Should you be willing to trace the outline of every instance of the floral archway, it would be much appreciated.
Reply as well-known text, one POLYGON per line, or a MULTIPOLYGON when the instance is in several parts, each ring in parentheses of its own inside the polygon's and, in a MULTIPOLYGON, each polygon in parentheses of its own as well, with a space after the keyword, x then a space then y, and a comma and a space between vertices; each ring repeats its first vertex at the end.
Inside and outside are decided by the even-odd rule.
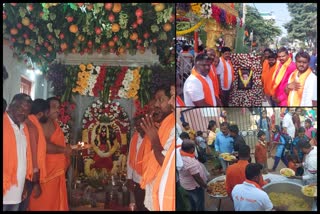
POLYGON ((161 63, 169 63, 169 59, 173 56, 169 49, 173 44, 174 30, 174 4, 164 3, 3 3, 3 32, 4 38, 9 39, 14 52, 14 56, 25 61, 31 69, 36 67, 41 68, 42 72, 46 72, 49 64, 55 60, 57 55, 62 54, 71 54, 80 53, 81 55, 94 53, 123 55, 128 54, 134 55, 138 50, 141 54, 148 48, 159 55, 161 63))

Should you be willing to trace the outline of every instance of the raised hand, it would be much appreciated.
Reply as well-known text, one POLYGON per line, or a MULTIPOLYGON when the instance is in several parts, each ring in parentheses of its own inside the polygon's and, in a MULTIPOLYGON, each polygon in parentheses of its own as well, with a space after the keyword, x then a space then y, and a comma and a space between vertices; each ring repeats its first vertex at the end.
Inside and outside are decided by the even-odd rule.
POLYGON ((152 116, 152 112, 151 115, 149 115, 147 114, 143 119, 142 117, 141 127, 149 138, 152 144, 158 140, 160 143, 160 140, 158 135, 158 131, 153 121, 152 116))

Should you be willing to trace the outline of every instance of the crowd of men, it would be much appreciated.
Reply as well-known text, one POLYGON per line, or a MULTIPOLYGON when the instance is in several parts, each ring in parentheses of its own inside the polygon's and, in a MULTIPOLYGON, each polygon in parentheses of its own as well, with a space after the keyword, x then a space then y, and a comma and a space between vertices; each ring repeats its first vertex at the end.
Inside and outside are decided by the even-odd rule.
MULTIPOLYGON (((66 182, 66 173, 70 164, 70 157, 73 151, 70 145, 66 145, 63 132, 58 123, 60 100, 54 96, 46 100, 42 99, 32 100, 30 96, 23 93, 15 94, 8 107, 4 99, 3 107, 3 211, 66 211, 70 210, 68 202, 66 182)), ((127 186, 134 194, 138 211, 171 211, 175 210, 175 91, 175 83, 158 87, 153 99, 149 102, 150 107, 147 115, 138 115, 134 118, 135 130, 130 142, 127 168, 127 186)))
POLYGON ((214 151, 215 156, 219 161, 222 169, 221 174, 226 174, 226 180, 225 185, 228 195, 233 200, 235 211, 242 211, 249 210, 253 211, 284 210, 288 208, 284 207, 274 207, 269 197, 261 188, 271 181, 269 179, 263 180, 262 175, 276 170, 281 159, 285 166, 295 171, 295 175, 290 178, 300 179, 304 185, 309 184, 316 185, 317 179, 317 140, 316 129, 311 126, 313 122, 308 118, 301 122, 300 117, 302 108, 288 108, 280 124, 278 125, 271 121, 266 111, 262 112, 261 118, 257 121, 258 131, 256 138, 256 144, 254 150, 253 160, 251 157, 251 150, 243 138, 239 133, 239 129, 237 125, 226 122, 222 122, 218 132, 216 121, 212 120, 208 122, 208 132, 207 139, 204 138, 201 131, 195 131, 190 127, 189 123, 182 123, 183 129, 177 141, 181 145, 177 150, 177 199, 177 209, 182 210, 205 211, 205 196, 209 180, 208 181, 209 174, 207 168, 209 163, 207 161, 211 155, 210 149, 214 151), (233 154, 237 158, 235 161, 227 162, 219 154, 226 153, 233 154), (273 158, 274 162, 271 167, 267 163, 268 158, 273 158), (240 200, 240 198, 245 198, 249 200, 240 200), (207 155, 207 158, 203 158, 202 155, 207 155), (186 207, 187 203, 191 207, 186 207))
MULTIPOLYGON (((301 51, 293 54, 289 52, 287 48, 281 47, 275 52, 268 48, 264 50, 264 54, 262 58, 261 68, 262 72, 261 78, 263 91, 269 106, 317 106, 317 78, 315 70, 315 64, 316 54, 314 50, 311 56, 306 51, 301 51)), ((179 54, 177 62, 181 69, 188 69, 186 73, 190 73, 183 85, 183 102, 179 102, 179 106, 229 106, 229 99, 232 88, 232 84, 235 79, 235 72, 231 60, 232 50, 228 47, 221 48, 221 57, 219 57, 213 48, 208 48, 203 51, 198 53, 194 59, 187 46, 182 48, 182 52, 179 54), (190 66, 181 66, 187 64, 190 66)))

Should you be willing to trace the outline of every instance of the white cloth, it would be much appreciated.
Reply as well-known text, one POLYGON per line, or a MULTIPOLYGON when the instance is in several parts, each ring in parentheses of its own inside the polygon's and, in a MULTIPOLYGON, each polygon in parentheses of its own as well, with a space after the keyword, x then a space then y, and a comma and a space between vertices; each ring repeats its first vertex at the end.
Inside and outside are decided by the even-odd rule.
MULTIPOLYGON (((145 191, 145 197, 144 204, 146 208, 150 211, 153 211, 153 201, 152 196, 153 192, 153 188, 155 180, 155 178, 153 181, 148 184, 146 184, 145 191)), ((171 144, 175 138, 175 126, 171 131, 167 140, 163 148, 162 154, 165 156, 171 145, 171 144)))
POLYGON ((234 187, 231 194, 233 199, 235 211, 268 211, 272 210, 273 206, 273 205, 267 193, 260 189, 259 189, 252 184, 245 181, 241 184, 239 184, 234 187))
POLYGON ((289 136, 293 139, 294 139, 295 133, 295 127, 293 122, 291 113, 287 112, 289 113, 286 113, 283 119, 283 123, 282 126, 286 128, 287 128, 287 132, 289 136))
MULTIPOLYGON (((134 182, 139 183, 140 183, 141 179, 141 175, 140 175, 131 167, 129 163, 130 159, 130 155, 132 151, 131 146, 132 145, 130 142, 130 147, 128 156, 127 161, 127 179, 133 179, 134 182)), ((136 143, 136 148, 135 163, 137 160, 137 156, 139 152, 139 150, 141 146, 143 139, 140 135, 141 134, 138 134, 137 145, 136 143)))
POLYGON ((172 154, 167 154, 170 155, 170 158, 167 164, 163 174, 160 181, 159 190, 158 194, 160 211, 164 211, 163 209, 163 205, 164 193, 166 185, 168 179, 169 171, 171 164, 173 164, 172 161, 174 161, 175 157, 174 152, 170 153, 172 154))
POLYGON ((177 122, 176 124, 176 138, 177 140, 182 132, 182 128, 181 127, 177 122))
MULTIPOLYGON (((312 71, 307 78, 305 82, 304 87, 302 94, 302 98, 301 101, 300 106, 312 106, 312 100, 317 101, 317 77, 312 71)), ((292 96, 288 97, 289 100, 290 98, 291 103, 293 102, 294 94, 296 91, 294 90, 292 96)), ((299 79, 299 78, 297 75, 295 80, 298 81, 299 79)), ((293 73, 292 73, 289 78, 288 82, 289 82, 293 73)))
POLYGON ((304 172, 303 177, 302 177, 306 184, 317 183, 317 146, 313 146, 313 148, 305 157, 305 161, 303 162, 304 172))
POLYGON ((220 57, 220 61, 216 69, 217 73, 217 75, 220 75, 220 83, 222 90, 229 90, 231 86, 232 82, 232 71, 231 66, 226 60, 226 65, 228 72, 228 86, 226 89, 224 86, 224 66, 221 58, 223 57, 220 57))
POLYGON ((180 152, 181 148, 181 145, 183 141, 182 142, 181 138, 178 138, 176 142, 176 146, 178 146, 180 147, 176 148, 176 167, 178 171, 181 170, 182 166, 183 168, 183 163, 180 152))
POLYGON ((17 153, 17 178, 18 186, 14 185, 10 187, 10 188, 7 192, 3 197, 3 204, 17 204, 21 202, 21 199, 25 182, 26 173, 27 167, 27 160, 26 156, 27 148, 27 140, 25 134, 23 130, 24 126, 23 124, 20 124, 20 128, 15 124, 9 116, 9 119, 12 127, 14 131, 16 144, 16 151, 11 151, 17 153))
MULTIPOLYGON (((186 106, 194 106, 196 105, 192 102, 202 100, 205 98, 204 93, 203 86, 200 80, 193 75, 191 74, 186 80, 184 84, 183 90, 184 96, 184 101, 186 106)), ((214 106, 216 106, 216 101, 214 91, 214 87, 212 82, 209 76, 208 75, 205 77, 201 75, 199 76, 204 79, 208 84, 210 89, 213 102, 214 106)))

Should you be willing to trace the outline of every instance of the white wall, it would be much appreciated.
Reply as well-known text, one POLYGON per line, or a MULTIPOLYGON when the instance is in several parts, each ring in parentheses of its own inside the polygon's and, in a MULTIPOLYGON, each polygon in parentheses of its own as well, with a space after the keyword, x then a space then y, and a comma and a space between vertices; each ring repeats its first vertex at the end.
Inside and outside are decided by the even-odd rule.
POLYGON ((47 83, 45 79, 44 80, 44 75, 37 75, 32 71, 28 72, 26 66, 24 62, 20 62, 15 58, 13 58, 13 51, 9 47, 8 41, 3 41, 3 63, 8 73, 9 77, 4 81, 3 86, 3 97, 7 102, 9 104, 15 94, 20 93, 20 86, 21 76, 22 76, 32 82, 31 95, 32 99, 39 98, 47 99, 47 83))

